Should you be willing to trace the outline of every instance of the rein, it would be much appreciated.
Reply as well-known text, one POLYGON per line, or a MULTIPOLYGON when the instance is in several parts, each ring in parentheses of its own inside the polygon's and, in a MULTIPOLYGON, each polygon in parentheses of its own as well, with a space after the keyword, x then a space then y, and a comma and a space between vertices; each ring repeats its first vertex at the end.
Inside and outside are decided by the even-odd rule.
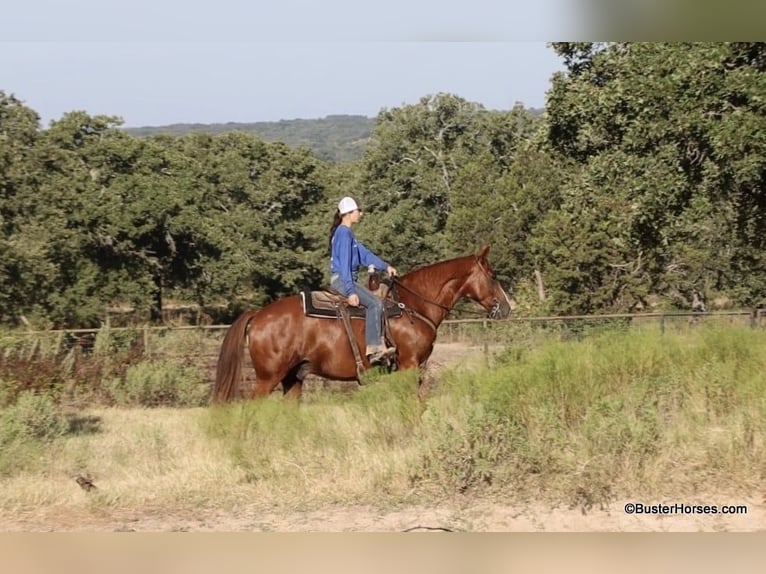
MULTIPOLYGON (((398 277, 392 277, 391 279, 393 284, 404 289, 419 298, 423 301, 430 304, 438 307, 443 310, 448 314, 452 311, 452 309, 428 298, 423 295, 404 285, 399 281, 398 277)), ((486 315, 486 312, 480 312, 467 309, 466 308, 465 312, 478 316, 482 316, 486 315)))
POLYGON ((428 298, 408 287, 403 284, 399 281, 398 277, 392 277, 392 283, 398 286, 415 295, 423 301, 427 303, 431 304, 440 308, 448 313, 452 310, 451 309, 443 305, 428 298))

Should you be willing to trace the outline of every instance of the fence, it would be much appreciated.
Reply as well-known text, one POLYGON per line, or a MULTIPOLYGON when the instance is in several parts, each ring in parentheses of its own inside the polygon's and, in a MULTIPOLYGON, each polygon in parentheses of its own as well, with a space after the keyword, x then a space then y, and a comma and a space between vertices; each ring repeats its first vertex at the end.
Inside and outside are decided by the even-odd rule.
MULTIPOLYGON (((468 331, 467 326, 479 326, 483 332, 490 332, 502 325, 536 325, 543 329, 550 329, 552 325, 566 325, 568 329, 578 332, 582 331, 586 325, 598 325, 609 328, 620 326, 644 327, 654 323, 658 324, 660 333, 664 333, 669 327, 679 328, 679 324, 695 325, 701 322, 724 321, 733 324, 749 325, 754 328, 766 326, 766 309, 709 312, 664 312, 658 313, 577 315, 513 317, 506 320, 494 321, 487 318, 445 320, 440 328, 440 340, 447 333, 457 332, 457 340, 463 339, 468 331)), ((446 337, 452 342, 454 336, 448 333, 446 337)))
MULTIPOLYGON (((631 314, 578 315, 531 317, 513 317, 505 320, 473 319, 455 319, 443 321, 436 344, 462 343, 482 347, 487 354, 490 346, 533 346, 541 340, 581 338, 598 331, 612 329, 655 329, 659 335, 669 330, 675 331, 692 328, 698 324, 714 322, 743 325, 758 328, 766 327, 766 309, 711 312, 679 312, 631 314)), ((113 349, 132 349, 146 357, 160 358, 194 365, 213 373, 222 340, 229 325, 209 325, 205 326, 157 326, 15 332, 0 335, 0 353, 17 352, 31 357, 36 355, 55 356, 71 353, 90 354, 96 352, 108 352, 113 349)))

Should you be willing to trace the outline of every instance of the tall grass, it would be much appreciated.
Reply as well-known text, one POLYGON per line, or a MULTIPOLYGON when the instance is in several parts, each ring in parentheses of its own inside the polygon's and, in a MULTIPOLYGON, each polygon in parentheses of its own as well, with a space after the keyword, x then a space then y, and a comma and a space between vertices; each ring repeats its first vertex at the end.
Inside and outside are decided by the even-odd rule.
POLYGON ((415 394, 416 376, 415 372, 403 372, 380 378, 372 376, 358 392, 345 395, 321 395, 304 404, 293 404, 276 397, 263 401, 215 407, 210 410, 206 431, 229 454, 234 465, 242 471, 243 480, 257 487, 276 502, 298 505, 319 501, 334 503, 373 501, 387 496, 390 501, 404 497, 408 491, 407 470, 417 457, 417 430, 421 406, 415 394))
POLYGON ((50 402, 27 400, 22 407, 36 414, 42 432, 20 431, 17 402, 0 410, 0 429, 6 427, 6 444, 13 443, 16 454, 34 453, 24 465, 6 464, 0 477, 0 510, 62 508, 91 512, 124 508, 235 509, 243 504, 296 509, 315 505, 352 503, 386 505, 479 496, 506 501, 532 499, 588 508, 606 504, 617 498, 645 495, 654 499, 684 495, 758 493, 766 475, 764 436, 766 407, 766 332, 745 327, 702 327, 676 333, 613 330, 498 353, 491 370, 480 359, 472 367, 439 372, 437 385, 425 403, 416 398, 416 373, 370 374, 356 393, 315 392, 298 404, 279 397, 205 408, 90 408, 78 413, 63 430, 50 402), (91 474, 99 488, 88 495, 80 491, 71 476, 82 471, 91 474))
POLYGON ((201 369, 190 362, 200 344, 198 334, 185 332, 174 333, 171 337, 158 337, 148 350, 139 330, 114 330, 104 327, 92 335, 88 345, 67 346, 61 333, 36 336, 29 341, 24 333, 0 333, 0 407, 13 405, 22 393, 29 392, 49 396, 57 403, 81 407, 85 405, 155 406, 200 406, 206 403, 209 391, 201 369))
POLYGON ((450 377, 429 409, 422 431, 424 454, 412 479, 445 494, 475 490, 517 493, 522 496, 550 496, 587 507, 605 503, 617 496, 643 493, 657 495, 754 489, 762 481, 766 465, 763 437, 766 403, 766 334, 745 328, 716 327, 659 337, 654 333, 605 333, 581 341, 549 344, 514 363, 506 363, 491 371, 450 377))

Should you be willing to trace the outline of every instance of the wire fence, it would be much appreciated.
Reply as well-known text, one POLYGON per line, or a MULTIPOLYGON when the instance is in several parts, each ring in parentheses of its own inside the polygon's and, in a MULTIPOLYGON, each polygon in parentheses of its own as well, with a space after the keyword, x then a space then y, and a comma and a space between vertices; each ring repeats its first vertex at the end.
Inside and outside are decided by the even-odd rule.
POLYGON ((669 329, 677 330, 704 323, 747 325, 754 328, 766 326, 766 309, 755 309, 713 312, 671 312, 632 314, 604 314, 514 317, 504 320, 494 321, 487 318, 481 319, 458 319, 444 321, 440 329, 440 339, 447 338, 451 343, 473 338, 479 325, 480 332, 489 334, 506 331, 521 326, 550 331, 569 332, 573 334, 581 334, 599 330, 619 328, 656 328, 660 334, 669 329))
MULTIPOLYGON (((207 381, 214 382, 219 350, 229 325, 191 325, 181 326, 103 327, 99 329, 80 329, 0 332, 0 366, 19 362, 39 366, 44 371, 50 363, 86 366, 110 361, 123 362, 130 356, 130 362, 145 360, 165 361, 196 368, 207 381)), ((499 320, 481 319, 453 319, 444 321, 440 326, 434 353, 443 356, 460 356, 467 351, 482 352, 488 365, 493 358, 541 347, 551 341, 579 340, 595 334, 619 330, 635 332, 648 330, 660 338, 665 333, 694 329, 707 324, 748 326, 754 329, 766 327, 766 309, 704 313, 664 313, 522 317, 499 320), (458 343, 460 348, 451 348, 458 343)), ((242 359, 245 374, 250 372, 250 356, 244 352, 242 359)), ((324 385, 327 381, 317 380, 316 385, 324 385)))
MULTIPOLYGON (((490 348, 523 346, 528 348, 544 341, 580 339, 600 332, 618 330, 652 330, 659 336, 666 332, 678 332, 705 324, 737 325, 758 328, 766 328, 766 309, 713 312, 672 312, 656 313, 512 317, 504 320, 476 319, 447 319, 440 325, 436 345, 458 343, 482 347, 486 353, 490 348)), ((131 350, 147 358, 158 358, 196 366, 213 373, 221 344, 229 325, 202 325, 198 326, 154 326, 36 331, 17 331, 0 333, 0 351, 5 357, 10 353, 28 357, 105 354, 115 351, 131 350)))

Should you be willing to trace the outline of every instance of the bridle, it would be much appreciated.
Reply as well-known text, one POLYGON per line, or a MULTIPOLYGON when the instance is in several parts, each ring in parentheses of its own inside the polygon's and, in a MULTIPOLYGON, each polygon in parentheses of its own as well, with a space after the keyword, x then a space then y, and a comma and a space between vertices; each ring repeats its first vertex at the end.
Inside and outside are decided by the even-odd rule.
MULTIPOLYGON (((443 310, 448 314, 452 309, 428 298, 403 284, 397 277, 392 277, 392 282, 396 287, 400 287, 414 295, 424 302, 435 306, 443 310)), ((495 319, 499 317, 501 313, 501 304, 498 298, 494 297, 492 307, 488 313, 489 319, 495 319)), ((497 283, 493 273, 483 265, 480 260, 476 257, 477 264, 484 273, 490 282, 497 283)), ((485 315, 484 313, 471 310, 465 310, 465 312, 479 316, 485 315)))
MULTIPOLYGON (((501 311, 501 305, 500 301, 497 297, 493 297, 493 305, 488 313, 488 317, 494 320, 500 317, 501 311)), ((493 287, 499 285, 499 284, 494 274, 487 268, 483 265, 481 261, 476 257, 477 264, 484 273, 489 281, 492 283, 493 287)))
POLYGON ((494 303, 493 306, 490 310, 488 314, 489 318, 494 320, 500 317, 501 309, 500 301, 496 298, 493 299, 494 303))

